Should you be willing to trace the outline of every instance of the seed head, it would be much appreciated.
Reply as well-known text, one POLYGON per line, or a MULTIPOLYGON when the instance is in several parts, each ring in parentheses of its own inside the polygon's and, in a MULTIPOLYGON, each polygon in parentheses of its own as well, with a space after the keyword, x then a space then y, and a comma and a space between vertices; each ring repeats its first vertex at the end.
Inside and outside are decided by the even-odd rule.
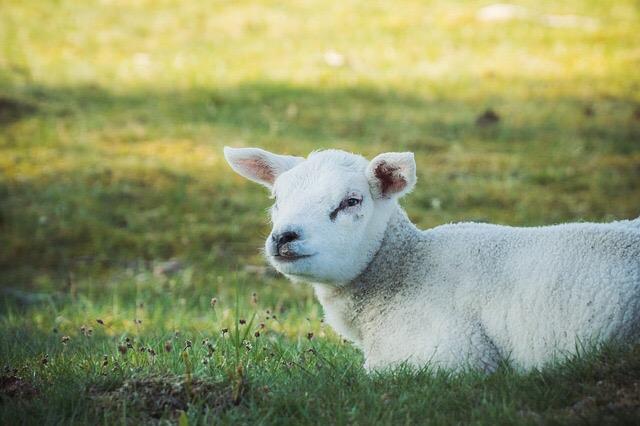
POLYGON ((101 325, 104 325, 104 321, 101 319, 96 319, 96 322, 101 325))
POLYGON ((216 297, 212 297, 210 303, 212 308, 216 308, 215 307, 218 301, 216 297))
POLYGON ((169 340, 165 342, 164 346, 164 350, 167 352, 171 352, 172 350, 172 342, 169 340))
POLYGON ((243 325, 246 324, 246 320, 244 319, 240 319, 239 322, 239 324, 243 325))
POLYGON ((128 346, 126 345, 122 345, 122 344, 118 346, 118 350, 122 355, 126 355, 126 354, 128 350, 128 346))
POLYGON ((62 343, 66 345, 70 340, 70 337, 65 335, 66 336, 62 336, 61 341, 62 343))
POLYGON ((258 331, 257 330, 254 334, 254 335, 256 338, 260 337, 260 332, 258 331))
POLYGON ((309 340, 313 339, 314 335, 314 333, 312 332, 308 332, 307 335, 307 339, 309 340))
POLYGON ((228 328, 223 328, 221 331, 224 336, 227 332, 228 334, 228 328))

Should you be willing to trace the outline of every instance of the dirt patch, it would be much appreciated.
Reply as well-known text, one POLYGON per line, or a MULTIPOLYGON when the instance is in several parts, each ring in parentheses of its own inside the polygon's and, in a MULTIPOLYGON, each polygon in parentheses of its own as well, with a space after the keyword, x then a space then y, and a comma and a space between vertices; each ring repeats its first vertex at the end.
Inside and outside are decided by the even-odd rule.
POLYGON ((24 117, 35 113, 38 109, 33 104, 18 100, 7 97, 0 96, 0 124, 9 124, 19 120, 24 117))
POLYGON ((603 381, 598 383, 597 387, 593 390, 591 394, 582 398, 574 403, 571 407, 559 410, 552 414, 552 418, 569 423, 616 424, 623 424, 629 421, 636 422, 640 419, 640 382, 635 382, 630 385, 622 386, 616 383, 603 381))
POLYGON ((572 406, 560 411, 562 417, 579 421, 588 419, 596 421, 600 424, 617 424, 632 420, 635 424, 640 417, 640 345, 634 345, 628 353, 622 358, 608 356, 606 352, 601 354, 596 365, 595 383, 583 385, 585 389, 585 396, 578 400, 572 406))
POLYGON ((575 382, 580 388, 579 395, 567 406, 539 413, 527 412, 524 416, 534 419, 537 423, 588 424, 606 425, 611 424, 640 424, 640 345, 634 345, 629 352, 625 352, 623 357, 619 353, 612 356, 604 351, 593 364, 592 377, 588 380, 575 382))
POLYGON ((126 403, 128 413, 136 413, 143 418, 157 419, 167 416, 176 419, 182 411, 186 411, 190 405, 200 405, 205 406, 216 413, 222 412, 234 406, 239 405, 246 390, 246 384, 242 381, 238 383, 216 383, 194 378, 190 380, 183 377, 169 376, 171 377, 152 377, 127 380, 119 387, 114 390, 106 391, 101 391, 97 389, 90 389, 93 399, 98 402, 99 408, 110 411, 116 410, 126 403))
POLYGON ((0 376, 0 397, 4 397, 26 399, 30 399, 36 396, 38 392, 36 388, 32 384, 18 376, 14 375, 10 375, 6 376, 0 376))
POLYGON ((497 112, 491 109, 487 109, 481 114, 476 118, 476 126, 481 127, 486 127, 491 126, 496 124, 500 121, 500 117, 497 112))

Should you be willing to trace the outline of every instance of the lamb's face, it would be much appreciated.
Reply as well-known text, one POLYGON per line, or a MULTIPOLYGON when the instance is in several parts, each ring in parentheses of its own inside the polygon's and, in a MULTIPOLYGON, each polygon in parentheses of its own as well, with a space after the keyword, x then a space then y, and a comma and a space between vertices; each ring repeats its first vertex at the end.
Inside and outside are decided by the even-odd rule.
POLYGON ((237 149, 225 148, 225 154, 232 167, 239 173, 270 188, 275 201, 271 209, 272 230, 265 243, 265 253, 269 262, 279 271, 291 278, 339 285, 348 282, 361 273, 378 250, 397 197, 411 189, 415 181, 415 165, 412 154, 383 154, 370 162, 360 156, 334 150, 317 152, 305 159, 297 157, 279 156, 257 149, 237 149))
POLYGON ((363 253, 367 252, 371 240, 378 236, 382 224, 375 220, 377 211, 365 174, 367 160, 357 156, 331 152, 316 154, 278 177, 272 190, 275 201, 271 209, 273 228, 265 244, 265 252, 272 265, 281 272, 296 278, 327 282, 344 282, 358 274, 366 265, 363 253))

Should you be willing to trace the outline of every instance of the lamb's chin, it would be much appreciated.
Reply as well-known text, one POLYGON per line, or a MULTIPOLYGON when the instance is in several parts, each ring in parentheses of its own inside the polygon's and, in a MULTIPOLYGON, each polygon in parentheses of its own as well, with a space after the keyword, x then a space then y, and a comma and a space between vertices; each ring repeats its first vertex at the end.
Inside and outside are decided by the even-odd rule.
POLYGON ((279 272, 284 275, 293 280, 307 280, 311 279, 309 272, 309 266, 305 264, 309 261, 302 259, 293 262, 289 261, 277 261, 271 258, 267 259, 271 265, 279 272))
POLYGON ((313 255, 293 261, 279 261, 273 256, 267 256, 267 259, 274 269, 284 275, 293 282, 317 283, 340 287, 344 283, 350 281, 339 274, 335 274, 341 269, 337 265, 337 259, 330 258, 317 253, 313 255))
POLYGON ((297 284, 300 283, 309 283, 314 281, 312 278, 305 276, 300 275, 284 274, 288 280, 292 282, 297 284))
POLYGON ((286 272, 280 271, 284 275, 290 280, 295 283, 325 284, 326 285, 337 287, 342 286, 332 277, 327 277, 321 274, 309 272, 308 271, 302 272, 286 272))
POLYGON ((288 263, 283 263, 270 261, 271 265, 279 272, 285 276, 291 281, 295 283, 310 283, 323 282, 327 281, 318 276, 318 274, 314 273, 312 265, 307 264, 302 266, 302 262, 288 263))

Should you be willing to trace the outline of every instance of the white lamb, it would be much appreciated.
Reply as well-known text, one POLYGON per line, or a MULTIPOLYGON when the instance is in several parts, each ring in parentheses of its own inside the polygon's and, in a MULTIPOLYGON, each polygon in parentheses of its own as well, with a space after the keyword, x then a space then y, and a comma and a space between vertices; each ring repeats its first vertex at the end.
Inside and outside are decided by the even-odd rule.
POLYGON ((360 156, 336 150, 314 152, 307 158, 277 155, 255 148, 238 149, 224 148, 225 158, 236 172, 271 189, 275 202, 271 210, 273 229, 266 242, 266 257, 277 270, 294 280, 312 283, 330 326, 364 350, 366 369, 377 369, 402 363, 459 369, 469 367, 492 371, 504 360, 519 368, 536 367, 575 352, 578 345, 609 341, 635 342, 640 336, 640 219, 603 224, 575 223, 544 227, 523 228, 473 223, 449 224, 421 232, 409 220, 396 200, 413 189, 416 179, 413 153, 383 153, 370 162, 360 156))

